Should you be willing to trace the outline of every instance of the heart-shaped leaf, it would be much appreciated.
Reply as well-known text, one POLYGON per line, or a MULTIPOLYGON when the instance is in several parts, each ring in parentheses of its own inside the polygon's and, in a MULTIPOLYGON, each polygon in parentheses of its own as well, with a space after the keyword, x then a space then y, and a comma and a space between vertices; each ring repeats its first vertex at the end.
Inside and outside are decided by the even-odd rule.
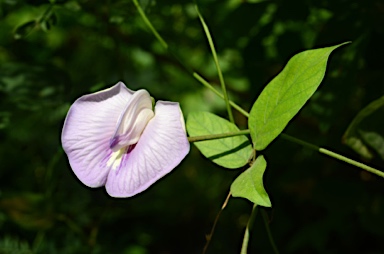
POLYGON ((258 205, 267 207, 271 207, 271 203, 268 195, 264 188, 263 183, 263 175, 267 165, 265 160, 263 156, 258 156, 252 166, 237 177, 232 184, 230 189, 233 197, 240 197, 245 198, 254 203, 258 205))
POLYGON ((249 120, 249 127, 255 150, 263 150, 281 133, 288 123, 298 112, 317 89, 324 77, 328 58, 331 52, 345 43, 330 47, 305 51, 297 54, 291 58, 285 67, 264 89, 254 104, 251 110, 249 120))
MULTIPOLYGON (((248 163, 248 161, 252 153, 252 148, 249 139, 243 135, 242 136, 226 137, 226 138, 196 142, 194 143, 204 156, 221 166, 232 169, 241 167, 248 163)), ((188 115, 186 126, 190 136, 198 136, 236 132, 240 131, 237 126, 227 120, 208 112, 193 112, 188 115)))

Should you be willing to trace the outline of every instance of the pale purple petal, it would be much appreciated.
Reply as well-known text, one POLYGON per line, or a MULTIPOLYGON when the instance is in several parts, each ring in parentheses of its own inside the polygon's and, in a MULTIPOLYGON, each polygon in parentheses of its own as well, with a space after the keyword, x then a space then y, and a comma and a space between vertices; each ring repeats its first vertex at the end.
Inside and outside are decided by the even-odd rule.
POLYGON ((62 132, 62 143, 64 150, 68 156, 69 162, 74 172, 81 182, 90 187, 99 187, 105 185, 106 179, 109 172, 110 168, 107 164, 112 152, 110 148, 110 141, 116 130, 117 122, 133 93, 120 82, 108 89, 95 93, 83 96, 74 102, 67 115, 62 132))
POLYGON ((158 101, 155 108, 155 115, 148 123, 140 138, 138 143, 127 150, 122 157, 118 167, 110 170, 106 184, 106 189, 109 195, 115 197, 130 197, 145 190, 152 184, 175 168, 184 158, 188 154, 190 147, 185 131, 184 120, 178 103, 158 101))

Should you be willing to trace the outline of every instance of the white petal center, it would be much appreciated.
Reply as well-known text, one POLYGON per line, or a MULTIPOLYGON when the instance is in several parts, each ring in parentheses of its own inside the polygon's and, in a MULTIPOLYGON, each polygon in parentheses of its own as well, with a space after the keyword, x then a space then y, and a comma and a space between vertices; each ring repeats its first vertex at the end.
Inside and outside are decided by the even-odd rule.
POLYGON ((111 156, 107 162, 107 166, 112 168, 112 170, 116 170, 120 165, 124 154, 125 154, 127 150, 126 148, 122 148, 114 152, 112 152, 111 156))
POLYGON ((154 117, 154 113, 152 107, 152 102, 151 98, 149 94, 146 90, 140 90, 135 92, 128 102, 124 110, 121 114, 117 122, 116 130, 114 135, 110 141, 110 147, 113 152, 110 158, 107 163, 108 167, 112 165, 114 169, 120 163, 124 154, 128 149, 129 146, 136 144, 139 140, 142 133, 150 120, 154 117))
POLYGON ((142 133, 150 119, 152 119, 154 115, 152 108, 152 102, 149 93, 145 90, 139 90, 133 95, 118 119, 116 131, 110 142, 110 146, 113 151, 116 151, 120 149, 137 143, 142 133))

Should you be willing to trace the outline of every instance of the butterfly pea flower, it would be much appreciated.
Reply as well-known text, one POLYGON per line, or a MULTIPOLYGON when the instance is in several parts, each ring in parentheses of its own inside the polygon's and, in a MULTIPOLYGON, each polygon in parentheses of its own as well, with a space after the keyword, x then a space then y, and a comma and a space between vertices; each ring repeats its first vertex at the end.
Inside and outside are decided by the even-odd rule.
POLYGON ((120 81, 111 88, 83 96, 76 100, 70 108, 66 117, 62 132, 62 145, 68 157, 71 168, 80 181, 88 187, 98 187, 105 186, 107 193, 113 197, 130 197, 144 191, 155 182, 175 168, 184 158, 188 154, 190 147, 186 134, 183 116, 178 102, 158 101, 154 107, 149 93, 145 90, 131 91, 120 81))

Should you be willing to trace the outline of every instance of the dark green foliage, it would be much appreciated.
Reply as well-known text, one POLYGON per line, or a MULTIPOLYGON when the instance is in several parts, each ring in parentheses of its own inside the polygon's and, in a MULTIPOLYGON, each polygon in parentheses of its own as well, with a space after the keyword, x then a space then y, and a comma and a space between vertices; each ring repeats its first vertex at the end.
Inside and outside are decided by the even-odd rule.
MULTIPOLYGON (((104 189, 90 189, 81 184, 72 172, 60 143, 61 128, 68 108, 80 95, 108 87, 122 80, 132 89, 146 88, 155 99, 180 101, 185 118, 189 112, 201 110, 226 115, 225 103, 200 85, 176 58, 163 49, 146 27, 131 1, 64 1, 1 1, 0 9, 0 253, 114 253, 135 254, 158 253, 200 253, 215 217, 228 193, 231 183, 240 172, 223 170, 208 161, 194 148, 181 165, 171 174, 142 194, 130 199, 119 200, 108 197, 104 189)), ((367 105, 384 94, 383 5, 380 1, 261 1, 207 1, 199 1, 200 10, 210 28, 230 97, 248 111, 263 88, 294 54, 307 49, 324 47, 348 41, 353 43, 331 56, 327 75, 319 89, 286 129, 286 133, 318 145, 325 146, 357 160, 360 156, 341 142, 342 135, 356 114, 367 105)), ((274 207, 268 211, 271 229, 281 253, 383 253, 382 240, 384 236, 384 180, 278 138, 265 151, 269 167, 264 176, 264 183, 274 207)), ((212 83, 219 84, 209 48, 192 2, 147 0, 140 2, 151 21, 187 69, 195 70, 212 83)), ((230 199, 217 225, 208 253, 239 253, 245 226, 252 207, 246 200, 230 199)), ((272 253, 261 216, 257 216, 249 240, 249 253, 272 253)), ((367 163, 383 170, 384 164, 381 156, 376 156, 367 163)), ((236 121, 242 129, 247 127, 246 118, 234 111, 236 121)), ((376 126, 384 126, 383 115, 375 119, 376 126)), ((377 143, 370 141, 370 147, 377 143)))

